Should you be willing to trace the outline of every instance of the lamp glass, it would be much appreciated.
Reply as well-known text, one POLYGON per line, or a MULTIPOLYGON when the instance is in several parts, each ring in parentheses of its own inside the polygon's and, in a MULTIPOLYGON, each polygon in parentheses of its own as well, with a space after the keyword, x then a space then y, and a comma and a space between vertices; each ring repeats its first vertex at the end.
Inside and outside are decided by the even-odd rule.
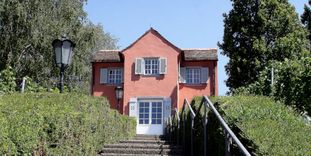
POLYGON ((55 41, 53 45, 56 58, 56 64, 60 67, 61 66, 62 58, 62 44, 60 40, 56 40, 58 41, 55 41))
POLYGON ((117 99, 121 99, 123 96, 123 89, 121 87, 117 87, 115 91, 116 91, 116 97, 117 99))
POLYGON ((70 63, 71 59, 70 56, 71 58, 72 44, 70 41, 66 40, 64 42, 63 40, 62 51, 62 62, 64 65, 68 65, 70 63))

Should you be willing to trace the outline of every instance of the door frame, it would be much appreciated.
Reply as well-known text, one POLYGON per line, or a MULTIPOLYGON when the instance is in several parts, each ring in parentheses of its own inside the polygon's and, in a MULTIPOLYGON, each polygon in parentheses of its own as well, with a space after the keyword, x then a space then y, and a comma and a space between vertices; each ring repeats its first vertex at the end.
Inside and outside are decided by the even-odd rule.
POLYGON ((136 130, 137 134, 155 135, 162 135, 164 130, 164 110, 164 103, 163 99, 140 99, 138 100, 137 101, 137 120, 136 118, 137 123, 136 130), (141 102, 148 102, 149 104, 149 123, 147 124, 141 124, 139 123, 140 105, 141 102), (161 102, 161 106, 162 110, 161 115, 161 124, 152 124, 152 102, 161 102), (153 128, 155 129, 152 129, 153 128))

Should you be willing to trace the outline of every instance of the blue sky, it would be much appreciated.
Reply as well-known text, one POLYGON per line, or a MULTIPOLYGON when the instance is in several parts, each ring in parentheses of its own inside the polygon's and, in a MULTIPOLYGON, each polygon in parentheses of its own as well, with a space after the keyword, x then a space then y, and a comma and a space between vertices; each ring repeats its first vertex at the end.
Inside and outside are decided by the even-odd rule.
MULTIPOLYGON (((223 33, 223 18, 222 14, 231 11, 231 1, 227 0, 89 0, 85 8, 90 20, 94 23, 101 23, 103 26, 105 31, 108 32, 118 39, 118 46, 122 49, 126 47, 133 42, 152 26, 155 29, 175 45, 180 48, 218 48, 217 42, 222 41, 223 33)), ((228 60, 225 56, 221 55, 219 49, 218 53, 219 63, 218 61, 219 84, 219 94, 224 96, 228 89, 224 82, 227 78, 224 67, 228 60)), ((303 11, 303 7, 304 3, 307 3, 307 0, 290 0, 290 3, 294 5, 300 15, 303 11)))

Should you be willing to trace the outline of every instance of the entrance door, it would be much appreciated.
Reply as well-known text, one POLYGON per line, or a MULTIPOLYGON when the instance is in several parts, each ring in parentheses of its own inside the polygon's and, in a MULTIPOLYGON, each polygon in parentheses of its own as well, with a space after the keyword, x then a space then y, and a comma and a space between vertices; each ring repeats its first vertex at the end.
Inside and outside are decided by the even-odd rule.
POLYGON ((163 133, 163 102, 160 100, 144 100, 138 102, 138 111, 137 130, 137 134, 156 135, 162 135, 163 133))

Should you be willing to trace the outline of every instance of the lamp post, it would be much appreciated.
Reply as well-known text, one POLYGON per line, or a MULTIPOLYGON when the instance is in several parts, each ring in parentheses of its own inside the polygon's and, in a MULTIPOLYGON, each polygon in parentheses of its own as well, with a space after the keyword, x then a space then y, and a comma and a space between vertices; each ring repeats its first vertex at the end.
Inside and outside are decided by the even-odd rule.
POLYGON ((75 45, 72 41, 68 39, 64 36, 63 35, 61 40, 57 39, 55 39, 52 43, 53 48, 55 53, 55 61, 57 65, 60 69, 60 81, 59 85, 60 93, 63 93, 64 83, 64 72, 65 70, 71 62, 73 53, 73 49, 75 46, 75 45))
POLYGON ((122 86, 118 86, 115 88, 116 98, 118 102, 117 105, 117 110, 120 111, 119 108, 121 98, 122 100, 123 94, 123 90, 122 86))

